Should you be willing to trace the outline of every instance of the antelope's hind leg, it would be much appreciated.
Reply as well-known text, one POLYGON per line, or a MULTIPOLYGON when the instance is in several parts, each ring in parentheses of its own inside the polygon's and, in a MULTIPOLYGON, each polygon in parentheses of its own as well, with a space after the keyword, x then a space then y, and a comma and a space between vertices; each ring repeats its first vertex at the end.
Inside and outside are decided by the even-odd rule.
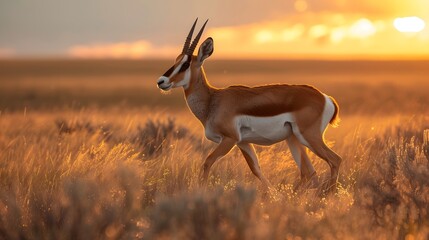
POLYGON ((324 160, 329 164, 331 173, 329 184, 326 190, 335 190, 337 184, 339 172, 339 168, 343 159, 325 144, 323 137, 319 132, 312 135, 307 131, 303 136, 308 143, 310 150, 314 152, 316 155, 324 160))
POLYGON ((294 189, 296 190, 301 187, 306 188, 314 188, 318 186, 318 180, 316 172, 308 156, 304 147, 293 134, 288 138, 286 139, 291 153, 301 173, 301 179, 297 186, 296 185, 294 189))
POLYGON ((307 147, 319 157, 326 161, 330 167, 331 176, 328 184, 327 190, 335 190, 339 172, 339 168, 342 161, 341 157, 327 146, 324 141, 323 137, 325 129, 321 129, 320 125, 314 124, 310 126, 299 126, 296 124, 292 124, 293 133, 301 144, 307 147))

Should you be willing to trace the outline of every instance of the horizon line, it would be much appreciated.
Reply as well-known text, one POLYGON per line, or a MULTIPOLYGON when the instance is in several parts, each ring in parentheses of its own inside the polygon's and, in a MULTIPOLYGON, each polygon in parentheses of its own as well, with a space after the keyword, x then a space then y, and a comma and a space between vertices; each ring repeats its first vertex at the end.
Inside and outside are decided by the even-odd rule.
MULTIPOLYGON (((381 55, 379 56, 365 55, 305 55, 305 56, 301 55, 300 56, 278 57, 239 57, 212 57, 209 61, 429 61, 429 55, 381 55)), ((111 57, 96 58, 90 57, 73 57, 62 55, 45 55, 41 56, 31 55, 25 56, 10 56, 0 57, 0 61, 170 61, 173 59, 169 57, 154 57, 152 56, 135 58, 123 57, 119 58, 111 57)))

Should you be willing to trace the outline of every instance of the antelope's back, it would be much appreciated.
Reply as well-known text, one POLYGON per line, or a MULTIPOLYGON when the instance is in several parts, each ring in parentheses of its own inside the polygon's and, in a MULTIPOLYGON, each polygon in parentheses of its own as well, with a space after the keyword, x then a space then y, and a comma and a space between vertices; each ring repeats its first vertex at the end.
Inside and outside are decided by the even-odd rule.
POLYGON ((232 112, 237 115, 237 114, 261 117, 273 116, 286 113, 292 113, 305 108, 309 108, 316 113, 322 114, 325 103, 325 98, 322 92, 311 86, 305 85, 286 85, 267 85, 255 87, 237 86, 231 86, 227 88, 218 90, 214 95, 212 100, 214 105, 221 107, 223 111, 232 112))

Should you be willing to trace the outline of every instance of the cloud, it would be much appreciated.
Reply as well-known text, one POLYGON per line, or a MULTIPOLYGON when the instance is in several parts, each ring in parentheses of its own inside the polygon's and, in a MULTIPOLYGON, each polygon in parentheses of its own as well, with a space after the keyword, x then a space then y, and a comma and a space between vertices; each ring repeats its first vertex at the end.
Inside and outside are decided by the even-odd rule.
MULTIPOLYGON (((358 56, 373 57, 397 56, 401 55, 416 56, 429 55, 429 50, 426 46, 429 42, 429 29, 412 35, 405 35, 397 31, 393 26, 393 17, 386 18, 364 17, 359 14, 348 14, 304 12, 274 20, 234 26, 218 27, 212 27, 207 29, 201 41, 208 36, 214 37, 215 45, 214 58, 304 58, 325 57, 329 58, 342 57, 354 57, 358 56)), ((72 46, 68 51, 68 55, 77 58, 128 58, 132 59, 145 58, 165 58, 174 59, 180 51, 183 43, 180 39, 175 38, 175 45, 156 45, 147 39, 135 41, 114 43, 100 43, 72 46)))
POLYGON ((106 43, 86 45, 80 45, 71 47, 68 51, 69 55, 73 57, 82 58, 141 58, 145 56, 150 50, 151 44, 146 41, 136 41, 134 42, 130 42, 112 43, 106 44, 106 43))
POLYGON ((427 36, 429 31, 419 33, 412 36, 406 36, 395 30, 392 23, 394 18, 367 18, 360 15, 324 13, 309 13, 298 14, 277 20, 231 27, 213 28, 209 29, 208 34, 214 38, 216 56, 228 58, 250 57, 257 58, 269 58, 329 56, 349 56, 364 55, 368 56, 389 55, 416 55, 429 54, 428 48, 424 46, 429 43, 427 36))
POLYGON ((69 56, 77 58, 102 58, 125 59, 155 58, 171 57, 178 48, 170 46, 157 47, 153 46, 149 41, 143 40, 138 41, 127 42, 111 43, 103 43, 83 45, 79 45, 70 47, 67 52, 69 56))

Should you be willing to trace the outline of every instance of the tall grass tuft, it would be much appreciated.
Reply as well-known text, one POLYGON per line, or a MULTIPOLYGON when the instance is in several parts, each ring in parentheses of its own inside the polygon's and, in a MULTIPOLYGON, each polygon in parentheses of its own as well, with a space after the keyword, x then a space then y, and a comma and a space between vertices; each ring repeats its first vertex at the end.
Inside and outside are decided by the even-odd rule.
POLYGON ((132 141, 138 145, 142 152, 144 157, 151 157, 158 154, 161 154, 166 146, 168 146, 172 138, 177 139, 181 139, 185 138, 189 136, 189 130, 182 126, 178 126, 174 120, 169 117, 166 121, 148 119, 143 127, 142 126, 138 126, 135 136, 132 141))
MULTIPOLYGON (((262 171, 276 188, 276 194, 267 194, 248 168, 243 158, 236 149, 213 166, 208 188, 201 188, 199 184, 200 167, 211 145, 198 139, 203 139, 183 118, 165 120, 158 118, 143 118, 143 124, 130 118, 107 117, 99 112, 92 112, 91 120, 86 120, 85 116, 69 116, 59 113, 45 114, 35 113, 25 115, 5 114, 0 117, 2 128, 0 136, 0 239, 250 239, 426 239, 429 235, 428 135, 426 118, 414 118, 411 124, 406 125, 407 118, 386 118, 377 122, 370 118, 344 116, 341 128, 328 132, 331 146, 345 159, 340 171, 340 186, 335 194, 322 196, 313 190, 294 191, 292 185, 300 176, 285 145, 258 149, 262 171), (105 138, 102 129, 109 129, 109 138, 105 138)), ((309 154, 321 179, 329 177, 328 168, 324 162, 309 154)))

